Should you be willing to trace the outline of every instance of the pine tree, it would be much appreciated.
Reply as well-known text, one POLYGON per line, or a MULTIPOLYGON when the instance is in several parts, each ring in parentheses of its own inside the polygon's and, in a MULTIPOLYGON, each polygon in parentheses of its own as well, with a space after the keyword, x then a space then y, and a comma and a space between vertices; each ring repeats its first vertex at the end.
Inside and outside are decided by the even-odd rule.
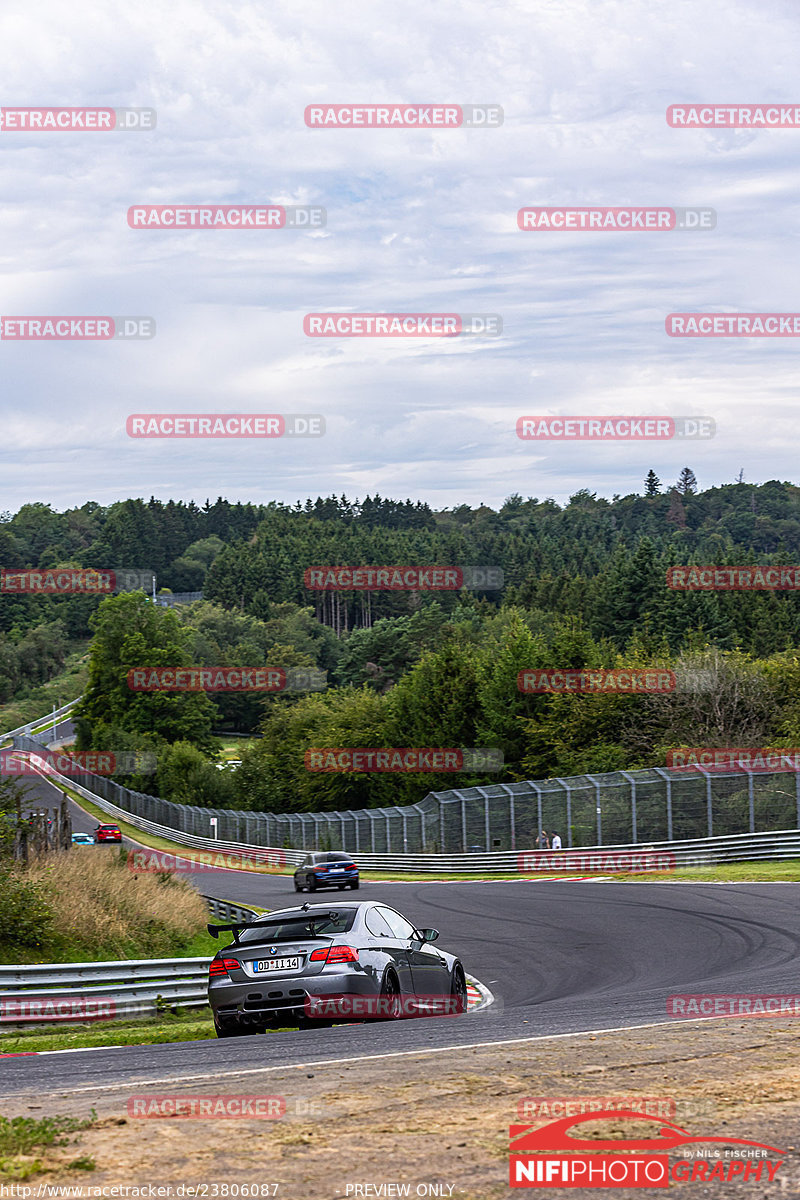
POLYGON ((660 481, 653 470, 650 469, 645 479, 645 495, 651 497, 659 494, 660 490, 660 481))
POLYGON ((681 471, 676 485, 677 491, 684 496, 696 494, 697 490, 697 480, 693 471, 688 467, 684 467, 681 471))
POLYGON ((671 499, 670 505, 666 519, 680 529, 685 529, 687 524, 686 514, 678 492, 677 488, 672 488, 670 493, 671 499))

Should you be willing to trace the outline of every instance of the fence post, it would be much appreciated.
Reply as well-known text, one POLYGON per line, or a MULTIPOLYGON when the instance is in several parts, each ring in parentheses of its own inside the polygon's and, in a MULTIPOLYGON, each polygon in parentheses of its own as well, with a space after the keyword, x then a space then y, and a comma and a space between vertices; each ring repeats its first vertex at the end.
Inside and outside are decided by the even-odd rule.
POLYGON ((419 802, 411 806, 419 812, 420 820, 420 845, 422 854, 426 854, 425 822, 425 814, 419 802))
POLYGON ((698 766, 698 768, 705 777, 706 781, 707 824, 707 834, 709 838, 713 836, 713 808, 711 782, 711 776, 709 772, 698 766))
POLYGON ((602 812, 601 807, 600 784, 593 775, 587 774, 586 777, 594 784, 596 791, 596 817, 597 839, 597 845, 602 847, 602 812))
POLYGON ((754 802, 754 789, 753 772, 747 768, 748 780, 749 823, 749 831, 751 834, 755 832, 754 802))
POLYGON ((509 800, 510 847, 511 850, 516 850, 515 810, 515 795, 509 786, 505 784, 498 785, 508 794, 509 800))
POLYGON ((467 854, 467 836, 466 813, 466 799, 463 792, 458 792, 461 802, 462 828, 462 852, 467 854))
POLYGON ((796 799, 797 821, 797 826, 800 830, 800 772, 796 772, 795 776, 796 782, 796 799))
MULTIPOLYGON (((572 821, 571 798, 571 787, 563 778, 557 777, 555 781, 565 788, 567 795, 567 828, 568 848, 572 848, 573 844, 572 835, 572 821)), ((539 831, 541 835, 541 814, 540 817, 540 826, 539 831)))
POLYGON ((672 781, 663 768, 655 767, 651 769, 666 781, 666 804, 667 826, 667 840, 671 842, 673 838, 672 792, 672 781))
POLYGON ((629 781, 631 788, 631 795, 630 799, 631 805, 631 817, 632 841, 635 845, 638 841, 637 819, 636 796, 636 781, 634 777, 626 771, 620 769, 619 773, 629 781))

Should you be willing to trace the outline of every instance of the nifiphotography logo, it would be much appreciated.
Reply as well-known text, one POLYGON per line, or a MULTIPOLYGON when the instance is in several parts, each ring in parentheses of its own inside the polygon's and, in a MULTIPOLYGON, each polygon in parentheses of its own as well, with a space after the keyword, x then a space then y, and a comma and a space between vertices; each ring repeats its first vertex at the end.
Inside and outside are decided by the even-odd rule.
POLYGON ((566 1117, 543 1126, 511 1124, 509 1182, 511 1187, 561 1188, 578 1187, 614 1188, 647 1187, 669 1188, 670 1182, 773 1182, 786 1152, 775 1147, 747 1140, 729 1137, 697 1136, 671 1122, 660 1121, 636 1111, 609 1108, 602 1111, 566 1117), (610 1119, 654 1123, 659 1127, 648 1136, 607 1140, 572 1135, 567 1131, 573 1126, 610 1119), (669 1152, 675 1152, 676 1161, 670 1165, 669 1152))

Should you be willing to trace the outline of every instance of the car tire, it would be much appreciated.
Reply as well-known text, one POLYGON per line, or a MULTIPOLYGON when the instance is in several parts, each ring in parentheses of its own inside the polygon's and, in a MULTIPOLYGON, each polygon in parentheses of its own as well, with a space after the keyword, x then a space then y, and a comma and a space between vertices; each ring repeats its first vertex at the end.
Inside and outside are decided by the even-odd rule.
POLYGON ((460 1014, 466 1012, 468 1003, 466 980, 463 969, 459 963, 454 969, 451 981, 451 1002, 454 1012, 460 1014))
POLYGON ((316 879, 312 878, 308 882, 308 890, 311 892, 315 892, 317 889, 317 883, 316 879))
POLYGON ((388 1020, 398 1020, 402 1014, 402 999, 399 982, 393 970, 387 970, 382 981, 380 996, 380 1009, 382 1014, 381 1019, 388 1020), (384 1008, 388 1011, 383 1013, 384 1008))
POLYGON ((302 886, 300 885, 296 879, 294 881, 294 888, 295 892, 302 892, 303 890, 302 886))
POLYGON ((244 1036, 254 1031, 252 1028, 243 1026, 240 1022, 236 1021, 230 1022, 226 1024, 219 1024, 215 1018, 214 1023, 216 1034, 218 1038, 222 1038, 240 1036, 244 1036))
POLYGON ((359 881, 356 881, 352 883, 351 882, 350 886, 352 890, 355 890, 359 889, 359 881))

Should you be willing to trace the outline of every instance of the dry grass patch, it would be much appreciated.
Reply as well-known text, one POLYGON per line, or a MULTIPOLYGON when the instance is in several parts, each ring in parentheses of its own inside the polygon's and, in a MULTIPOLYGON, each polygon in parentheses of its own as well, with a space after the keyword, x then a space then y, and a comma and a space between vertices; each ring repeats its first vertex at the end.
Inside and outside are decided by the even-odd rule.
POLYGON ((208 920, 207 905, 191 885, 166 873, 134 872, 127 867, 127 852, 99 846, 92 849, 78 848, 36 859, 26 867, 13 867, 6 879, 10 888, 31 889, 43 900, 48 915, 32 936, 26 936, 23 915, 14 923, 0 923, 4 942, 11 950, 15 945, 36 953, 39 959, 54 955, 58 960, 111 958, 164 957, 177 954, 202 933, 208 920))

